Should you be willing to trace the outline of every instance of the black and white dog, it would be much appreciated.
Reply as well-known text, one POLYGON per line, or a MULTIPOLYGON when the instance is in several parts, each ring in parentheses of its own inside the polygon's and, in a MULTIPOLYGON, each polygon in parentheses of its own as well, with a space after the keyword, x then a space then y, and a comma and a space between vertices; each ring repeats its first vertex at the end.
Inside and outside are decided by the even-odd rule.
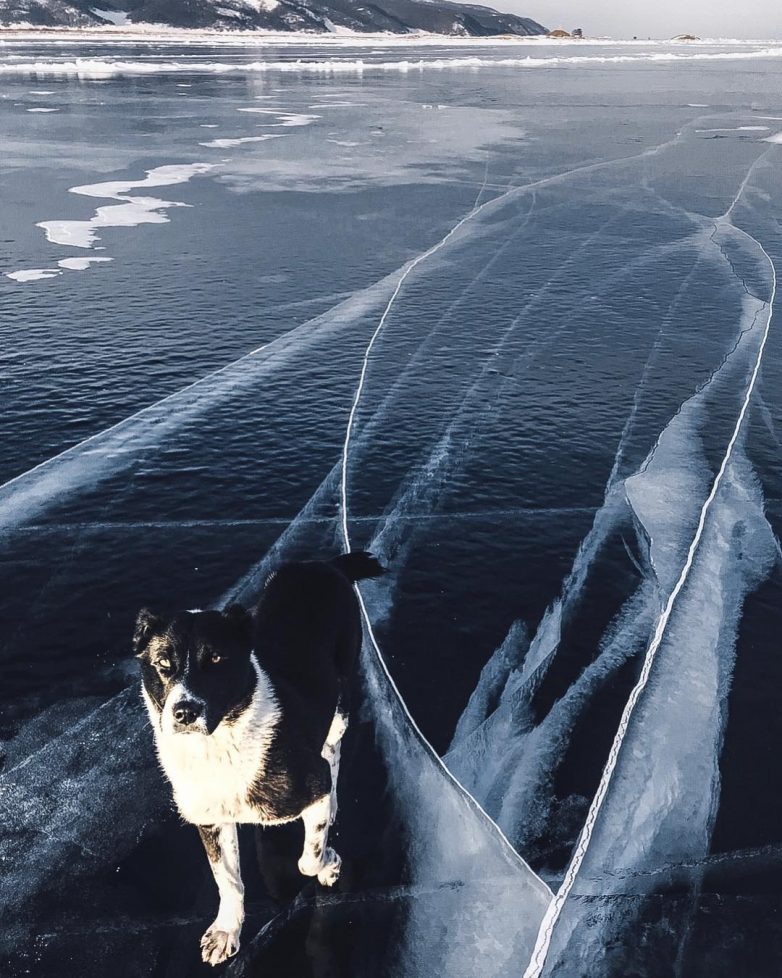
POLYGON ((244 915, 243 887, 239 859, 236 823, 278 824, 302 818, 306 835, 298 870, 330 887, 338 878, 342 860, 326 842, 337 811, 336 791, 341 739, 347 727, 347 689, 362 640, 361 614, 353 583, 382 574, 380 563, 367 552, 353 552, 329 561, 285 564, 272 574, 252 615, 236 604, 223 611, 186 611, 166 620, 145 609, 139 613, 133 641, 135 653, 141 662, 143 697, 151 718, 159 760, 172 785, 175 802, 183 818, 198 827, 220 895, 218 915, 201 939, 202 959, 215 966, 237 952, 244 915))

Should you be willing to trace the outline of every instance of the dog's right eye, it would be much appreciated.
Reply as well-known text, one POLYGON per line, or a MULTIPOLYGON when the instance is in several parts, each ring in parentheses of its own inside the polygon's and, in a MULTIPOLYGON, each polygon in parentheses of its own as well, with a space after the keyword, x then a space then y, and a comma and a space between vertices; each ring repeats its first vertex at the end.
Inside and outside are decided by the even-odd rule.
POLYGON ((162 658, 156 661, 157 668, 164 673, 168 673, 172 671, 172 665, 170 659, 166 658, 162 658))

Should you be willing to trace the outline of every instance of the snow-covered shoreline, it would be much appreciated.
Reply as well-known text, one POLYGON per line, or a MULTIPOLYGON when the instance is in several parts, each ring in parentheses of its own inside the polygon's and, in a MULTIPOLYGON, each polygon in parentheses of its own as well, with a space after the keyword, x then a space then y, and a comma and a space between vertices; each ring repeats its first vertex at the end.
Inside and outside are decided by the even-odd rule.
POLYGON ((111 25, 88 27, 38 27, 21 23, 13 25, 0 25, 0 45, 45 41, 75 43, 83 42, 132 43, 147 42, 181 44, 203 43, 218 46, 244 46, 255 43, 285 46, 311 45, 372 47, 451 46, 458 48, 510 47, 525 46, 560 48, 606 46, 630 47, 635 48, 668 46, 680 49, 714 47, 749 47, 782 43, 782 39, 704 38, 692 41, 669 39, 616 39, 608 37, 580 38, 551 38, 547 36, 500 35, 480 37, 455 36, 418 31, 402 34, 386 32, 370 33, 338 29, 331 33, 298 31, 286 32, 263 30, 226 30, 170 27, 166 25, 142 24, 111 25))

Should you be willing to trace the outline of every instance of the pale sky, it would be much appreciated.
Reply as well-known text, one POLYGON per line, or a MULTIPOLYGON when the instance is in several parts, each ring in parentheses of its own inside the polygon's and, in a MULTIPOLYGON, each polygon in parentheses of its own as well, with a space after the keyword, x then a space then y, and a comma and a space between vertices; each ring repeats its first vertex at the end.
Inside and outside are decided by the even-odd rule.
POLYGON ((531 17, 547 27, 583 28, 585 35, 608 35, 619 38, 638 37, 668 38, 683 33, 691 33, 701 37, 782 38, 782 0, 475 0, 519 15, 531 17))

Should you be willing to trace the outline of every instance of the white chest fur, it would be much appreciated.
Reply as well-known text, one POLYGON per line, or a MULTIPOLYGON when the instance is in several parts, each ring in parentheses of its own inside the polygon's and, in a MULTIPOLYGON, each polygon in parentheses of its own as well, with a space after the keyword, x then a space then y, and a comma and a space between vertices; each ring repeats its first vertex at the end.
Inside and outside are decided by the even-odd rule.
POLYGON ((181 734, 164 730, 160 715, 144 690, 144 698, 152 720, 159 760, 173 788, 174 799, 182 817, 193 824, 212 825, 234 822, 261 822, 260 814, 247 804, 248 791, 253 782, 263 774, 266 758, 280 714, 279 707, 268 679, 253 656, 252 661, 257 679, 251 702, 245 711, 231 724, 221 723, 211 735, 196 733, 181 734))

